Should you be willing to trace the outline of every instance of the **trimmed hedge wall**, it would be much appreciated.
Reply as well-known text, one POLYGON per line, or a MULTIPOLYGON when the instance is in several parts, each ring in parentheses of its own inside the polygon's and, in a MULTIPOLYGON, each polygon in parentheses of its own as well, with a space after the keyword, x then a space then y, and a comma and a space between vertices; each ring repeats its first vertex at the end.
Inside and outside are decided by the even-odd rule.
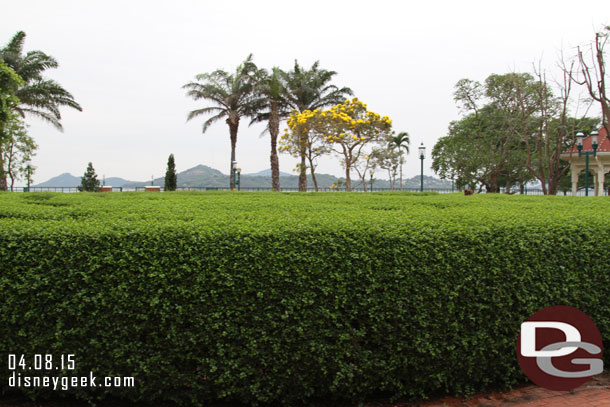
MULTIPOLYGON (((91 401, 113 396, 135 401, 174 401, 183 405, 220 401, 298 405, 321 400, 358 402, 372 396, 420 398, 435 394, 462 394, 497 387, 512 386, 524 380, 514 352, 520 323, 543 306, 563 304, 577 307, 593 318, 604 338, 606 364, 610 362, 610 200, 601 198, 435 195, 338 193, 292 194, 220 193, 0 194, 0 346, 5 362, 8 354, 76 354, 76 371, 50 372, 55 375, 135 376, 136 388, 72 389, 66 393, 91 401)), ((9 370, 0 368, 2 391, 14 391, 7 386, 9 370)), ((19 389, 30 396, 47 396, 51 391, 19 389)))

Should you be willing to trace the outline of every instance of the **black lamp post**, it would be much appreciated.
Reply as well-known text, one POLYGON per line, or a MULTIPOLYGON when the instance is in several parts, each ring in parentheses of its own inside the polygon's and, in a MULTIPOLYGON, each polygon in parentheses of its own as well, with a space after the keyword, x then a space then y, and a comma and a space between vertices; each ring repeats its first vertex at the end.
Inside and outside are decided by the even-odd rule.
POLYGON ((26 171, 27 188, 27 192, 29 192, 31 183, 31 179, 33 171, 32 165, 28 164, 25 169, 26 171))
POLYGON ((236 183, 237 191, 240 191, 240 182, 241 168, 237 168, 236 170, 236 174, 237 178, 236 179, 236 183))
POLYGON ((589 151, 583 152, 583 141, 585 136, 583 132, 579 131, 576 135, 577 142, 577 146, 579 157, 585 156, 585 192, 585 196, 588 196, 589 192, 589 156, 596 156, 596 151, 598 147, 598 132, 594 131, 590 134, 592 145, 593 151, 589 151))
POLYGON ((424 188, 424 164, 425 152, 425 148, 422 142, 419 148, 419 152, 421 163, 421 181, 420 192, 423 192, 424 188))
POLYGON ((231 186, 231 190, 235 190, 236 189, 237 181, 237 161, 233 161, 232 164, 233 181, 231 186))

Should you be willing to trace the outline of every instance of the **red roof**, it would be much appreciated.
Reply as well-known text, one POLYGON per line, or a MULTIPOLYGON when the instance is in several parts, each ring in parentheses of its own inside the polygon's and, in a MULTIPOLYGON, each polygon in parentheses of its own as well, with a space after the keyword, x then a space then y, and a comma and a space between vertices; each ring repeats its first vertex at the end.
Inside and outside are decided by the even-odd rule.
MULTIPOLYGON (((598 143, 598 147, 597 152, 610 152, 610 138, 608 138, 605 128, 601 128, 599 131, 598 143)), ((583 139, 583 152, 589 151, 593 151, 592 146, 591 138, 592 137, 588 136, 583 139)), ((577 146, 575 144, 572 148, 567 150, 566 153, 578 153, 577 146)))

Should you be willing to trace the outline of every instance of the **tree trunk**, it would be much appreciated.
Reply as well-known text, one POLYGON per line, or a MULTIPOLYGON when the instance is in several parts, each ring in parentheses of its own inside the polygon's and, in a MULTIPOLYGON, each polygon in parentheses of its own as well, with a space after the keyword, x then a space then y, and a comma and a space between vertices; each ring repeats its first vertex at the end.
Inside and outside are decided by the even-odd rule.
POLYGON ((233 188, 234 184, 234 177, 233 164, 236 160, 236 145, 238 129, 239 122, 239 118, 230 118, 226 120, 230 128, 231 150, 230 176, 229 183, 229 188, 233 188))
POLYGON ((498 192, 498 188, 497 175, 496 176, 495 174, 490 176, 490 180, 489 185, 487 191, 487 193, 496 193, 498 192))
POLYGON ((363 174, 365 175, 361 177, 362 185, 363 183, 363 188, 364 192, 367 192, 366 174, 366 173, 363 174))
POLYGON ((300 156, 301 162, 300 160, 299 175, 299 192, 307 192, 306 163, 306 144, 305 137, 307 136, 301 133, 299 134, 300 144, 300 156))
POLYGON ((548 189, 547 194, 550 195, 556 195, 557 193, 558 186, 559 180, 554 178, 549 178, 548 183, 548 189))
POLYGON ((0 191, 6 191, 8 188, 7 179, 7 175, 4 170, 4 161, 2 156, 2 152, 0 150, 0 191))
POLYGON ((272 182, 272 189, 275 191, 280 191, 279 161, 277 151, 277 140, 279 133, 279 117, 277 103, 272 103, 271 109, 271 113, 269 119, 269 129, 271 141, 271 150, 270 159, 272 182))
POLYGON ((15 177, 10 171, 9 174, 11 180, 10 187, 10 191, 13 192, 14 190, 15 177))
POLYGON ((307 187, 306 168, 307 166, 305 162, 306 157, 303 154, 301 157, 301 161, 299 167, 299 192, 305 192, 307 191, 307 187))
POLYGON ((5 163, 4 160, 4 154, 1 148, 2 146, 2 142, 4 138, 4 134, 3 127, 2 123, 0 123, 0 191, 6 191, 7 189, 7 176, 4 170, 5 163))
POLYGON ((313 161, 311 157, 308 157, 308 158, 310 165, 310 171, 312 178, 312 179, 314 186, 315 192, 319 192, 317 180, 315 174, 315 168, 313 164, 313 161))
POLYGON ((350 171, 350 167, 348 166, 347 165, 345 169, 346 179, 345 183, 346 189, 346 191, 350 192, 351 190, 351 182, 350 171))
MULTIPOLYGON (((403 177, 402 168, 402 164, 400 164, 400 189, 402 192, 403 188, 403 177)), ((402 162, 402 155, 401 157, 400 156, 402 162)))

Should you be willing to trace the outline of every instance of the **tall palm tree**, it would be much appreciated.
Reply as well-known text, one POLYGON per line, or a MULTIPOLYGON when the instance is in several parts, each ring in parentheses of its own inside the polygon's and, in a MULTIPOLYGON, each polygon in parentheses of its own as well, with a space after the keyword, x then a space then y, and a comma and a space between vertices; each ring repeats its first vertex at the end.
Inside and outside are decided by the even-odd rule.
POLYGON ((408 153, 409 153, 410 137, 407 132, 401 132, 396 135, 392 137, 391 142, 392 146, 398 149, 400 156, 400 189, 403 190, 403 185, 402 162, 402 149, 408 153))
POLYGON ((267 130, 270 134, 271 146, 270 160, 272 181, 272 187, 274 191, 280 191, 279 168, 279 161, 277 151, 277 140, 279 133, 280 122, 289 115, 288 102, 286 96, 286 89, 284 80, 285 74, 280 68, 274 67, 271 72, 261 69, 258 73, 256 91, 259 97, 257 101, 258 106, 254 106, 255 113, 250 124, 258 122, 267 122, 267 130))
MULTIPOLYGON (((15 95, 19 100, 19 104, 14 108, 21 116, 33 115, 51 123, 59 130, 62 131, 60 107, 65 106, 81 111, 81 106, 76 102, 71 94, 56 82, 43 76, 44 71, 58 67, 57 60, 41 51, 30 51, 23 55, 23 48, 26 34, 21 31, 14 36, 4 48, 0 49, 0 60, 12 69, 22 78, 23 82, 16 90, 15 95)), ((0 189, 5 190, 7 186, 5 173, 0 178, 0 189)))
POLYGON ((212 102, 216 105, 190 111, 187 117, 187 121, 202 115, 215 114, 204 122, 201 133, 205 133, 210 126, 223 118, 229 127, 231 148, 230 183, 230 187, 234 186, 233 171, 233 164, 235 160, 236 143, 240 119, 245 116, 249 116, 260 103, 254 91, 255 79, 257 68, 252 59, 251 53, 243 63, 238 66, 234 73, 230 74, 222 70, 217 70, 211 73, 200 74, 195 77, 196 81, 188 83, 182 87, 187 90, 187 95, 196 100, 204 99, 212 102))
MULTIPOLYGON (((346 87, 340 88, 329 83, 336 74, 336 72, 319 68, 319 61, 315 62, 310 69, 303 69, 295 59, 295 64, 292 70, 283 75, 287 92, 286 99, 289 107, 299 112, 324 108, 341 103, 345 100, 346 95, 353 95, 352 89, 346 87)), ((301 151, 300 156, 299 191, 306 191, 307 187, 306 168, 306 151, 301 151)), ((308 137, 305 133, 302 137, 308 137)), ((300 143, 304 146, 307 143, 300 143)))

